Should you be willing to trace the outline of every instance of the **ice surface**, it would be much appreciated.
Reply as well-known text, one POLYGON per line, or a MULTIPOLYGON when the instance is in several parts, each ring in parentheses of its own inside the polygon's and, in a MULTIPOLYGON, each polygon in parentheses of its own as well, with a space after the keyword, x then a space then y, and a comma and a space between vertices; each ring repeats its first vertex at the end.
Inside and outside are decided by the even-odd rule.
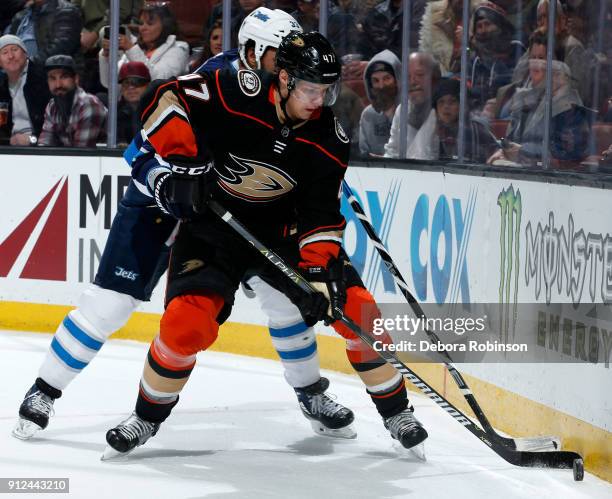
POLYGON ((50 340, 50 335, 0 331, 0 375, 4 385, 0 393, 0 476, 5 477, 70 477, 70 494, 44 497, 103 498, 169 498, 229 497, 252 498, 434 498, 451 495, 455 498, 612 498, 612 485, 587 474, 583 483, 573 482, 571 471, 522 469, 505 462, 429 400, 412 394, 416 414, 431 434, 426 443, 427 462, 421 462, 394 444, 357 377, 325 372, 339 401, 356 411, 357 440, 337 440, 315 435, 299 410, 292 390, 285 382, 279 362, 214 352, 203 352, 176 409, 155 438, 133 452, 124 463, 104 463, 99 460, 105 446, 104 433, 132 411, 147 348, 145 344, 119 340, 109 342, 89 367, 71 384, 55 405, 56 413, 47 429, 27 443, 10 436, 22 397, 32 383, 50 340))

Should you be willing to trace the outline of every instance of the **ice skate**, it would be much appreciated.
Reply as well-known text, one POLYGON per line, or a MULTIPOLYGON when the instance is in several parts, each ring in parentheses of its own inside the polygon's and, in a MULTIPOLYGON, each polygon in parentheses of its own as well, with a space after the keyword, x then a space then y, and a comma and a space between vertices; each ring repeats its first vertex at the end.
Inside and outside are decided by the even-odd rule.
POLYGON ((24 399, 19 409, 19 419, 12 432, 13 436, 22 440, 27 440, 33 437, 39 431, 45 429, 48 425, 50 416, 54 415, 53 406, 55 399, 44 393, 34 384, 26 394, 24 399))
POLYGON ((399 413, 384 420, 384 424, 391 434, 391 436, 418 458, 423 461, 426 460, 423 441, 428 437, 428 433, 418 420, 414 416, 412 406, 399 413))
POLYGON ((143 420, 134 412, 129 417, 114 428, 110 429, 106 434, 106 440, 108 444, 101 458, 103 461, 116 459, 127 455, 138 446, 142 445, 147 442, 149 438, 155 435, 160 427, 160 423, 153 423, 143 420))
POLYGON ((295 388, 300 407, 305 417, 310 420, 313 430, 318 434, 330 437, 339 438, 354 439, 357 435, 351 424, 354 419, 354 415, 351 410, 336 402, 323 392, 329 387, 329 380, 323 377, 314 384, 301 388, 295 388))

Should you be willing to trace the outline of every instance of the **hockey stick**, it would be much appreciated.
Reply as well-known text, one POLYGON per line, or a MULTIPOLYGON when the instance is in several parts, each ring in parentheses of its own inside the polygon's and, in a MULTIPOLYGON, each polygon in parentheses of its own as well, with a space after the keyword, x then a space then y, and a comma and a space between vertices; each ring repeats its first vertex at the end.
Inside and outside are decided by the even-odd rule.
MULTIPOLYGON (((446 350, 439 352, 445 359, 444 364, 472 410, 490 438, 512 449, 536 451, 541 450, 552 450, 560 448, 560 440, 555 437, 543 437, 509 438, 499 435, 491 425, 472 392, 462 376, 452 363, 452 359, 446 350)), ((405 280, 389 254, 363 209, 347 182, 343 181, 342 186, 343 192, 372 242, 403 295, 417 317, 425 317, 424 312, 415 298, 411 293, 405 280)), ((432 343, 440 343, 439 337, 428 329, 424 329, 432 343)))
MULTIPOLYGON (((336 309, 340 321, 348 327, 359 337, 377 352, 379 356, 392 365, 410 381, 473 434, 509 463, 519 466, 541 468, 574 469, 574 479, 581 480, 583 475, 583 461, 581 456, 577 453, 566 451, 532 452, 511 449, 490 437, 487 433, 474 423, 463 413, 449 402, 415 373, 393 355, 385 350, 380 351, 376 350, 373 339, 361 330, 359 326, 343 314, 342 310, 336 309)), ((308 281, 292 268, 279 256, 260 242, 252 233, 217 202, 211 200, 208 204, 211 210, 223 220, 285 275, 289 279, 304 292, 310 294, 317 292, 308 281)))

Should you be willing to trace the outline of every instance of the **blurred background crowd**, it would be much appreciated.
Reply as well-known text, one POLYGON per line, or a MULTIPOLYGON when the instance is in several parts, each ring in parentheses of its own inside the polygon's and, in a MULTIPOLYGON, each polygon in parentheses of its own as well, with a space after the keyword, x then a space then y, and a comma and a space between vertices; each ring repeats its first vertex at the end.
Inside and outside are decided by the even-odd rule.
MULTIPOLYGON (((240 24, 247 15, 262 6, 291 13, 305 31, 322 30, 331 40, 343 65, 342 90, 333 109, 353 142, 353 159, 393 158, 500 165, 541 166, 543 161, 552 168, 591 171, 612 163, 612 0, 329 0, 320 4, 319 0, 232 0, 230 48, 237 47, 240 24), (404 81, 406 111, 401 112, 402 77, 404 81), (404 34, 404 7, 408 7, 407 30, 404 34)), ((108 124, 109 86, 118 85, 117 144, 125 147, 139 129, 138 102, 151 80, 187 74, 223 50, 223 4, 218 0, 120 1, 118 81, 109 81, 109 0, 1 0, 0 15, 0 144, 7 146, 105 147, 108 124)))

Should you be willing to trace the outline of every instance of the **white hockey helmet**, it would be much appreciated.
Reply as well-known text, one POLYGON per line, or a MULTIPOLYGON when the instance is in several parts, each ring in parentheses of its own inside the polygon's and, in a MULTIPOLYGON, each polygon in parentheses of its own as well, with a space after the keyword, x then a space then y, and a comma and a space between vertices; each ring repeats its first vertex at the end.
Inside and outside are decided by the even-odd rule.
POLYGON ((238 33, 239 53, 240 58, 243 64, 248 68, 246 49, 247 42, 252 39, 255 44, 254 51, 257 62, 257 69, 261 69, 261 58, 268 47, 277 48, 284 37, 291 31, 296 31, 303 32, 300 24, 290 15, 282 10, 278 9, 273 10, 265 7, 259 7, 246 16, 242 23, 238 33))

